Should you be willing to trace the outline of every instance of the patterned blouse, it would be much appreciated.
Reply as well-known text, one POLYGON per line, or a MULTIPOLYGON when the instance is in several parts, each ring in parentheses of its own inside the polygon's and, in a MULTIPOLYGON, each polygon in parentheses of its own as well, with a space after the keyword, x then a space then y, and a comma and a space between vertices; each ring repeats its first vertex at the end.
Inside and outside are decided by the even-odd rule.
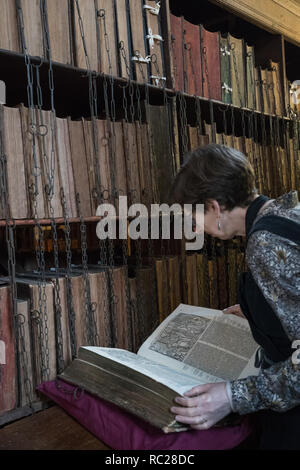
MULTIPOLYGON (((246 252, 248 266, 257 284, 279 319, 290 341, 300 340, 300 246, 293 242, 279 236, 266 231, 257 231, 250 237, 246 252)), ((232 407, 234 411, 242 415, 264 409, 270 409, 275 411, 284 412, 300 404, 300 364, 296 365, 292 355, 287 361, 278 362, 266 369, 260 371, 258 376, 254 376, 229 382, 232 407)), ((278 215, 300 222, 300 207, 297 192, 293 191, 274 200, 270 203, 259 213, 254 222, 258 221, 264 215, 278 215)), ((300 357, 300 351, 295 353, 300 357)))

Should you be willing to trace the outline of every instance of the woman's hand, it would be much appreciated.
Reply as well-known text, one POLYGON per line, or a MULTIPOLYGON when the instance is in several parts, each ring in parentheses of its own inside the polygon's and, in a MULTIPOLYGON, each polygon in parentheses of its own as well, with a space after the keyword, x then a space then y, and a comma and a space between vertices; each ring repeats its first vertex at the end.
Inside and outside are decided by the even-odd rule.
POLYGON ((183 395, 185 397, 177 397, 175 401, 179 406, 173 406, 170 411, 176 415, 175 420, 181 423, 189 424, 193 429, 200 430, 208 429, 230 413, 232 410, 229 398, 226 391, 226 382, 221 382, 219 383, 207 384, 194 387, 183 395))
POLYGON ((231 314, 244 318, 246 318, 242 312, 241 308, 239 304, 237 304, 223 310, 223 313, 226 314, 231 314))

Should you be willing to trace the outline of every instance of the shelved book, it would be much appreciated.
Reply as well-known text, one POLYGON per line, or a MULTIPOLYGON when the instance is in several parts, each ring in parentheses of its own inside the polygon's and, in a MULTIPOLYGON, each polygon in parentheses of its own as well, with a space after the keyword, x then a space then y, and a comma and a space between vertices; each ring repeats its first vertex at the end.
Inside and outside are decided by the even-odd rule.
MULTIPOLYGON (((92 394, 115 404, 168 433, 189 430, 188 426, 177 422, 170 410, 175 397, 184 393, 199 384, 212 383, 236 379, 258 374, 258 369, 254 367, 254 358, 258 346, 253 339, 247 321, 232 315, 224 315, 221 311, 188 305, 180 304, 143 343, 136 354, 122 349, 97 347, 80 347, 77 358, 59 375, 60 379, 73 384, 92 394)), ((226 424, 226 420, 216 424, 218 425, 226 424)))

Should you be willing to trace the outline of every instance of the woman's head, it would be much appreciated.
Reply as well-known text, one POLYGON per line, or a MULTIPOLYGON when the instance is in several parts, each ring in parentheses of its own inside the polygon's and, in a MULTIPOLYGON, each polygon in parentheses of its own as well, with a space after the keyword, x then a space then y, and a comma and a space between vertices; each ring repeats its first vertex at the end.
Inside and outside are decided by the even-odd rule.
POLYGON ((171 189, 170 196, 170 202, 184 204, 204 204, 205 208, 204 231, 212 235, 224 239, 231 238, 238 234, 241 222, 241 215, 245 214, 245 210, 257 195, 255 184, 255 178, 253 169, 245 156, 237 150, 223 145, 211 144, 192 151, 185 156, 185 161, 177 175, 171 189))

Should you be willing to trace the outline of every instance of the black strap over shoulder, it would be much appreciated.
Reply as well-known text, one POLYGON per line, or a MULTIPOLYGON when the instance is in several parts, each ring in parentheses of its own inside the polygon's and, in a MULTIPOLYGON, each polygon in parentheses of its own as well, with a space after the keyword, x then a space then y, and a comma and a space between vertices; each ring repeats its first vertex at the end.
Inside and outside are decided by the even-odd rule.
POLYGON ((300 223, 290 219, 283 217, 275 215, 267 215, 260 218, 250 230, 247 238, 249 239, 254 232, 263 230, 268 231, 282 237, 294 242, 300 246, 300 223))

